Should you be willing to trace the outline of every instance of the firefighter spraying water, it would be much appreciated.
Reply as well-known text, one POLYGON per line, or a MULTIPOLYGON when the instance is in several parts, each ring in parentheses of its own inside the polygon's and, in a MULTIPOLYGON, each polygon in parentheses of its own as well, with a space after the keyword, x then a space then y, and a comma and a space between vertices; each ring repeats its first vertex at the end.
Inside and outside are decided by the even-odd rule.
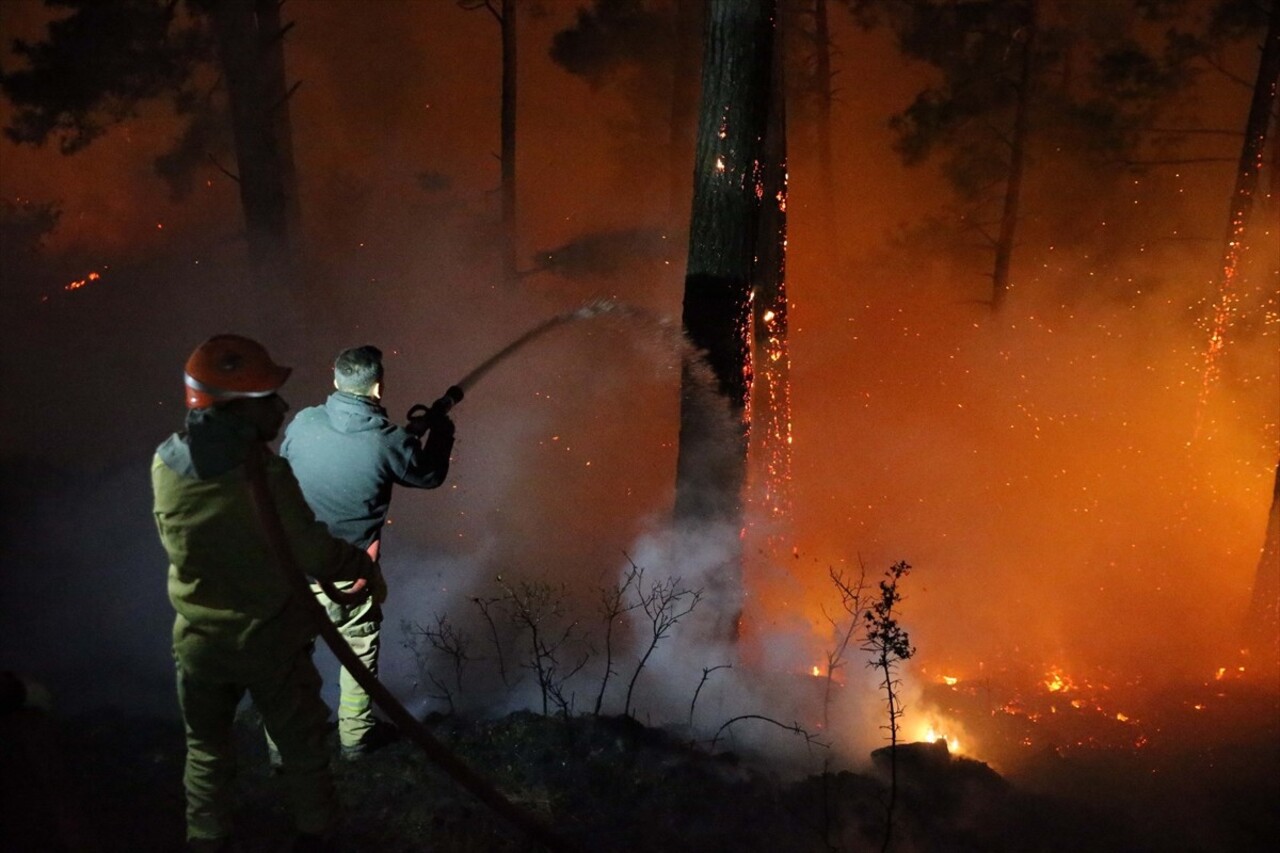
POLYGON ((381 605, 388 594, 378 566, 381 529, 387 519, 393 485, 414 488, 437 488, 448 474, 454 429, 449 413, 484 375, 525 346, 563 324, 609 313, 636 313, 609 300, 595 300, 544 321, 490 356, 430 405, 412 405, 403 428, 391 423, 380 403, 384 380, 381 352, 371 345, 342 351, 334 363, 334 391, 323 405, 307 407, 290 424, 279 452, 292 466, 308 504, 333 535, 366 552, 375 562, 369 582, 306 584, 306 566, 296 564, 259 465, 247 465, 257 515, 281 568, 299 597, 304 591, 318 632, 341 662, 338 728, 343 757, 354 761, 387 740, 393 730, 375 723, 371 705, 376 703, 399 731, 415 742, 466 788, 529 835, 553 849, 564 849, 563 840, 549 833, 541 823, 514 806, 443 747, 377 680, 381 605))

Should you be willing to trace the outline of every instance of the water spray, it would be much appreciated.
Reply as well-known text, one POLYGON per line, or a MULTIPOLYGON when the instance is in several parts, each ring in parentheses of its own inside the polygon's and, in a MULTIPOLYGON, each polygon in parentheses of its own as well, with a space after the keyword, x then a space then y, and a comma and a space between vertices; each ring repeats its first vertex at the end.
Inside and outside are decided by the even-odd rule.
POLYGON ((424 404, 416 404, 407 412, 407 418, 411 421, 431 416, 442 416, 447 414, 481 378, 497 365, 528 344, 555 328, 570 322, 587 319, 610 313, 639 316, 641 312, 636 308, 608 299, 600 298, 585 303, 577 309, 554 316, 533 327, 484 361, 464 376, 429 407, 424 404))

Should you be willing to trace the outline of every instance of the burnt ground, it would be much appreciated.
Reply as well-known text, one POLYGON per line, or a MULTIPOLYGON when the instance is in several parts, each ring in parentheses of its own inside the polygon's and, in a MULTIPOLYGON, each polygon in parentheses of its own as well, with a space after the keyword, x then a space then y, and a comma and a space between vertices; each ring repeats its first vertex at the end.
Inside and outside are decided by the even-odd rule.
MULTIPOLYGON (((1037 750, 1007 779, 980 762, 920 744, 900 752, 893 849, 905 851, 1270 851, 1280 834, 1280 729, 1275 694, 1236 685, 1230 698, 1231 718, 1256 723, 1232 728, 1226 718, 1143 749, 1037 750)), ((888 791, 884 774, 839 772, 784 779, 757 760, 692 744, 677 734, 647 727, 627 718, 550 718, 523 711, 494 721, 429 720, 434 734, 509 796, 583 851, 835 851, 880 850, 888 791)), ((25 711, 4 718, 1 850, 167 851, 180 849, 183 830, 181 780, 183 748, 180 724, 105 712, 65 721, 25 711)), ((400 739, 357 763, 334 761, 343 807, 335 837, 337 849, 356 851, 521 851, 538 849, 434 767, 414 745, 400 739)), ((290 829, 278 781, 271 775, 254 721, 246 715, 239 723, 238 850, 288 850, 290 829)))

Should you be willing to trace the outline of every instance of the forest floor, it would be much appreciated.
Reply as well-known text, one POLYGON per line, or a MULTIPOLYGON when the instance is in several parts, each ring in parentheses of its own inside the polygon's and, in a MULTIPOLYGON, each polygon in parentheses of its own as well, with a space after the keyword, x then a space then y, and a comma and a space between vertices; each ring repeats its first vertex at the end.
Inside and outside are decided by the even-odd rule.
MULTIPOLYGON (((1015 773, 1003 777, 985 764, 922 743, 899 751, 892 845, 897 851, 1120 851, 1232 853, 1272 850, 1280 825, 1280 715, 1276 691, 1239 684, 1229 687, 1230 716, 1155 749, 1045 750, 1027 758, 1015 773)), ((429 719, 433 733, 515 802, 581 851, 857 851, 882 849, 889 788, 885 762, 872 762, 861 772, 832 772, 785 779, 758 758, 708 750, 675 733, 643 726, 629 718, 555 717, 519 712, 495 720, 429 719)), ((183 848, 181 725, 108 712, 65 720, 23 711, 4 718, 0 850, 170 851, 183 848)), ((335 759, 334 771, 343 807, 333 840, 338 851, 520 851, 541 849, 453 782, 406 739, 399 739, 355 763, 335 759)), ((251 713, 238 720, 237 850, 253 853, 289 850, 291 831, 279 780, 272 775, 251 713)))

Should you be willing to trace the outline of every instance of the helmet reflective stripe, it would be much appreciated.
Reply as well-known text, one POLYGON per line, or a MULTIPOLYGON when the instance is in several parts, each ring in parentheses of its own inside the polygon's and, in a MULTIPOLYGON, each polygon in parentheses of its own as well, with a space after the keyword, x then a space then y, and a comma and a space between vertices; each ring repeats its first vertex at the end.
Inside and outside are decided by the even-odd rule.
POLYGON ((186 386, 194 390, 208 395, 216 399, 257 398, 267 397, 277 393, 278 389, 273 389, 258 391, 236 391, 220 389, 202 382, 184 372, 184 381, 186 386))

